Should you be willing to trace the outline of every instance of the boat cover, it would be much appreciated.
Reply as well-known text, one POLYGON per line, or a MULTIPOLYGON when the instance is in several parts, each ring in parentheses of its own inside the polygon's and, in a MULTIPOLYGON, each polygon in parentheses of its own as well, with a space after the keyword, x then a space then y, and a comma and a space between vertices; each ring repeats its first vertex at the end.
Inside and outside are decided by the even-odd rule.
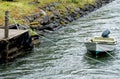
POLYGON ((95 37, 91 39, 91 43, 92 42, 105 43, 114 44, 115 42, 114 38, 107 38, 99 37, 95 37))

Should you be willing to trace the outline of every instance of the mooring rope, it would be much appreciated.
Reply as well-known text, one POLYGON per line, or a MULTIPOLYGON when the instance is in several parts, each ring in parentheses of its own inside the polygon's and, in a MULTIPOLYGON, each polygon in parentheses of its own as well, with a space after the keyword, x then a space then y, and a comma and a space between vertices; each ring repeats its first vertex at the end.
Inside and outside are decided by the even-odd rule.
POLYGON ((55 43, 55 42, 51 40, 44 36, 40 35, 42 37, 49 41, 55 45, 59 46, 55 43))
MULTIPOLYGON (((96 62, 100 63, 104 65, 109 65, 104 62, 93 58, 85 55, 85 57, 96 62)), ((57 45, 55 42, 44 36, 39 35, 52 43, 57 46, 59 46, 61 45, 57 45)), ((104 52, 105 52, 114 59, 117 60, 117 58, 116 58, 108 52, 104 50, 104 52)), ((119 68, 114 68, 117 69, 119 68)), ((83 43, 82 41, 81 43, 83 43)), ((118 61, 118 63, 119 63, 119 62, 118 61)))
MULTIPOLYGON (((84 57, 88 58, 94 60, 94 61, 102 63, 102 64, 107 65, 107 64, 103 62, 93 58, 86 56, 84 57)), ((58 45, 53 41, 44 36, 40 36, 42 37, 49 41, 55 45, 60 46, 58 45)), ((104 51, 112 57, 112 58, 117 59, 109 53, 110 52, 104 51)))
MULTIPOLYGON (((95 61, 101 63, 105 65, 107 65, 107 64, 103 62, 93 58, 86 56, 85 57, 95 61)), ((53 41, 44 36, 41 36, 44 38, 49 41, 55 45, 60 46, 58 45, 53 41)))
MULTIPOLYGON (((110 56, 115 60, 117 60, 117 58, 108 52, 104 50, 104 52, 108 54, 110 56)), ((119 63, 120 65, 120 62, 118 62, 119 63)), ((101 50, 101 47, 100 48, 101 50)), ((103 49, 102 48, 102 50, 103 50, 103 49)))
POLYGON ((95 61, 101 63, 105 65, 107 65, 107 64, 103 62, 98 60, 91 57, 85 56, 85 57, 95 61))
MULTIPOLYGON (((102 48, 100 46, 100 50, 101 49, 107 54, 113 58, 115 60, 117 60, 117 58, 113 56, 113 55, 106 51, 102 48)), ((86 57, 88 58, 101 63, 103 64, 104 63, 105 65, 105 63, 100 61, 87 56, 86 57)), ((120 65, 120 62, 118 62, 119 63, 120 65)), ((106 64, 106 65, 107 65, 108 64, 106 64)))
POLYGON ((13 17, 9 15, 9 17, 8 18, 13 21, 17 28, 17 30, 20 30, 19 26, 16 24, 18 24, 15 19, 14 17, 13 19, 13 17))
POLYGON ((117 58, 115 57, 107 51, 105 51, 102 47, 98 47, 101 49, 110 56, 114 59, 117 60, 117 58))

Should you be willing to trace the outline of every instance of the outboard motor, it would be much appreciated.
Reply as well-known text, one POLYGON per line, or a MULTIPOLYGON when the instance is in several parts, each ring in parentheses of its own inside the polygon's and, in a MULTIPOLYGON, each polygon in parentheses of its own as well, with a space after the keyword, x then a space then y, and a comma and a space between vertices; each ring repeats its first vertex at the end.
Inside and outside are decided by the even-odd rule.
POLYGON ((106 29, 104 32, 103 30, 102 37, 105 38, 109 37, 110 31, 111 30, 106 29))

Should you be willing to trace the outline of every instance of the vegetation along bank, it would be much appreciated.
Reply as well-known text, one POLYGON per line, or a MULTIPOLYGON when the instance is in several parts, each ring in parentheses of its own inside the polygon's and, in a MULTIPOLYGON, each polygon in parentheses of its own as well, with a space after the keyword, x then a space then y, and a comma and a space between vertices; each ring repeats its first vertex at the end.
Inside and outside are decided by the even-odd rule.
MULTIPOLYGON (((82 17, 99 8, 112 1, 114 0, 39 0, 41 1, 37 0, 14 0, 9 2, 5 0, 6 1, 0 1, 0 6, 1 11, 0 12, 1 13, 0 18, 0 26, 4 26, 4 16, 3 16, 5 11, 8 10, 10 11, 9 20, 10 18, 10 24, 9 28, 20 29, 30 29, 29 31, 32 37, 37 36, 35 39, 38 38, 39 35, 44 35, 45 32, 49 32, 54 31, 62 27, 67 26, 65 25, 73 21, 78 19, 78 18, 82 17), (34 32, 32 31, 35 30, 34 32), (37 35, 36 33, 37 31, 37 35), (15 26, 17 27, 14 27, 15 26)), ((13 49, 13 46, 19 45, 23 45, 25 46, 29 43, 25 44, 24 42, 20 43, 19 39, 13 40, 12 38, 12 40, 14 44, 11 44, 11 47, 10 47, 13 52, 14 49, 17 56, 19 54, 15 51, 19 49, 20 49, 21 46, 18 46, 13 49)), ((7 59, 15 57, 14 56, 12 52, 12 55, 10 50, 7 55, 6 53, 6 58, 5 56, 1 54, 0 57, 4 60, 6 61, 7 59)), ((26 42, 28 40, 23 38, 25 37, 20 36, 24 39, 20 39, 22 42, 22 40, 26 42)), ((27 46, 28 47, 32 48, 33 47, 32 43, 31 45, 27 46)), ((6 46, 7 48, 8 50, 8 46, 6 46)), ((25 36, 26 38, 26 35, 24 35, 25 36)), ((31 38, 31 40, 30 43, 32 40, 31 38)))
POLYGON ((10 24, 14 24, 13 23, 18 25, 19 24, 22 28, 22 26, 36 30, 39 34, 43 34, 43 32, 49 31, 53 31, 58 29, 73 21, 78 19, 78 18, 82 17, 95 10, 114 0, 14 0, 9 2, 5 0, 4 1, 0 1, 0 6, 1 4, 0 10, 1 8, 0 14, 1 12, 0 19, 0 25, 3 26, 4 26, 4 18, 3 14, 5 10, 9 10, 10 12, 10 24))

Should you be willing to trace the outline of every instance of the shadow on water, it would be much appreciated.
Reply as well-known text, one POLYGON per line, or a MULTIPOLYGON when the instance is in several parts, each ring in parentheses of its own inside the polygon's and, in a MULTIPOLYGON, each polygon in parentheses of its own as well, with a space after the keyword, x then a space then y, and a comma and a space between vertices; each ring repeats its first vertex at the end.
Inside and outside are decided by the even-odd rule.
POLYGON ((94 66, 102 64, 105 65, 107 65, 111 63, 111 61, 115 60, 116 59, 112 57, 115 57, 115 51, 111 52, 107 52, 106 54, 106 52, 102 52, 102 53, 96 56, 97 55, 92 52, 87 51, 84 55, 84 58, 87 64, 92 65, 96 65, 94 66), (108 53, 109 53, 109 54, 108 55, 108 53))

